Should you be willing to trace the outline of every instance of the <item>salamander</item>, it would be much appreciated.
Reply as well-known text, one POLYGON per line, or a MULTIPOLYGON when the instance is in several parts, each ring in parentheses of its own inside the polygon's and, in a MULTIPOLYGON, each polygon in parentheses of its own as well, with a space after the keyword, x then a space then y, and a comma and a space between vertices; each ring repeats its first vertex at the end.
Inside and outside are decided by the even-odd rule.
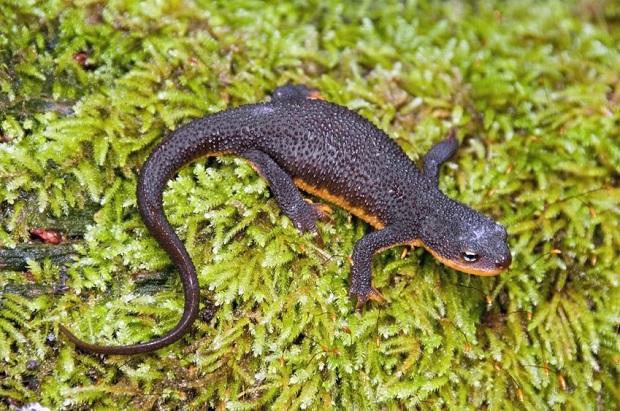
POLYGON ((314 89, 289 84, 275 89, 270 101, 239 106, 192 121, 173 132, 154 149, 142 167, 137 188, 138 208, 144 223, 179 271, 184 291, 184 312, 176 327, 163 336, 147 342, 122 346, 103 346, 85 343, 60 324, 60 330, 78 347, 91 352, 110 354, 134 354, 151 352, 175 342, 189 331, 199 312, 199 285, 195 267, 188 253, 163 213, 162 196, 167 183, 184 165, 203 157, 233 155, 246 159, 267 182, 282 212, 289 217, 301 233, 310 232, 320 238, 316 222, 328 218, 318 205, 305 201, 300 190, 312 194, 347 210, 377 228, 356 242, 352 255, 349 296, 357 299, 358 308, 370 299, 382 301, 384 297, 371 285, 371 261, 375 253, 396 245, 422 246, 439 261, 451 268, 476 275, 496 275, 512 264, 505 227, 469 207, 446 196, 438 187, 440 166, 457 151, 458 142, 453 128, 448 137, 434 145, 423 158, 423 165, 420 169, 396 143, 370 121, 345 107, 322 100, 314 89))

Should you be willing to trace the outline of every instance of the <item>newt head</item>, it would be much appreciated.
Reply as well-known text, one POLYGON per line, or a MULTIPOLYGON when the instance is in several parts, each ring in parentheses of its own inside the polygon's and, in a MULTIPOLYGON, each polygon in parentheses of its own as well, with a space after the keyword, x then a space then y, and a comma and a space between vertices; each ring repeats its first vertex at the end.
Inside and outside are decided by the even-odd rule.
POLYGON ((420 239, 417 243, 422 245, 440 262, 452 268, 466 273, 485 276, 497 275, 510 266, 512 259, 507 243, 507 232, 503 226, 463 204, 444 197, 441 201, 435 202, 435 207, 427 213, 422 223, 420 239))

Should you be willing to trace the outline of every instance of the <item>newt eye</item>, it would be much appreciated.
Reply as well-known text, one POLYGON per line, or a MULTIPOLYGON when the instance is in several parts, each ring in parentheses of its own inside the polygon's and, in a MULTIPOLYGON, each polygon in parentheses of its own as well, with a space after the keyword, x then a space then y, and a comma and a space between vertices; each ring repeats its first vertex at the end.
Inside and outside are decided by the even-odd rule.
POLYGON ((464 251, 461 255, 462 260, 468 263, 474 263, 478 261, 480 257, 479 255, 473 252, 468 251, 464 251))

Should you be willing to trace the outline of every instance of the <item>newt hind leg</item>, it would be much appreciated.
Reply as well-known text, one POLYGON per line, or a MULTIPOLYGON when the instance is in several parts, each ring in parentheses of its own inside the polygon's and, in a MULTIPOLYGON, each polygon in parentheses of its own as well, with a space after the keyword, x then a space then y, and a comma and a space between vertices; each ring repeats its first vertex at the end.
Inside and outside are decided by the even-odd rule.
POLYGON ((324 244, 316 225, 317 220, 329 222, 331 219, 322 205, 306 202, 292 179, 270 156, 259 150, 247 150, 239 153, 240 156, 248 160, 261 176, 266 179, 269 186, 282 212, 290 218, 297 229, 302 233, 310 232, 315 235, 320 246, 324 244))
POLYGON ((290 83, 284 85, 279 87, 274 90, 271 97, 272 101, 276 101, 298 99, 323 99, 318 89, 310 88, 304 85, 297 85, 290 83))

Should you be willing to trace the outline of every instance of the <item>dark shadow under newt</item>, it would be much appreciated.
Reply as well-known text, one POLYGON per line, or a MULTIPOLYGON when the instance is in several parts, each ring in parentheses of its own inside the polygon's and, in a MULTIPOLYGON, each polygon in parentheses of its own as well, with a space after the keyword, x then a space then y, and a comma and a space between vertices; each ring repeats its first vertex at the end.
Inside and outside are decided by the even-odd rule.
POLYGON ((353 250, 349 295, 357 298, 358 308, 369 299, 384 300, 371 284, 371 263, 374 253, 396 245, 422 246, 445 265, 464 272, 479 275, 496 275, 511 264, 505 228, 465 205, 450 199, 438 189, 439 168, 459 147, 453 130, 448 137, 431 148, 424 158, 422 172, 386 134, 369 121, 345 107, 317 99, 316 91, 303 86, 287 85, 275 90, 271 101, 241 106, 201 118, 179 128, 156 147, 142 168, 137 191, 139 211, 147 227, 178 269, 183 283, 185 303, 182 318, 174 329, 162 337, 143 343, 124 346, 100 346, 83 342, 60 324, 60 330, 78 347, 91 352, 110 354, 136 354, 154 351, 175 342, 190 330, 199 310, 199 284, 193 262, 165 216, 162 205, 162 194, 168 181, 184 165, 204 156, 233 155, 247 159, 267 182, 279 206, 301 232, 311 232, 319 236, 316 221, 326 217, 317 206, 304 201, 300 189, 340 206, 369 223, 377 229, 358 241, 353 250))

